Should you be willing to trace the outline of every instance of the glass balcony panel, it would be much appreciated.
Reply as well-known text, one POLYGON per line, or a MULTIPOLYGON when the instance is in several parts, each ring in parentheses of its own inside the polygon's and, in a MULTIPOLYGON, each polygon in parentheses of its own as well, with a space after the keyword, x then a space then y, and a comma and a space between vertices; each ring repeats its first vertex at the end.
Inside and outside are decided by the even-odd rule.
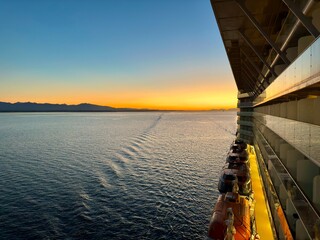
POLYGON ((298 146, 301 151, 305 154, 309 156, 309 140, 310 134, 309 125, 311 124, 297 124, 296 127, 296 133, 295 138, 296 142, 296 146, 298 146))
POLYGON ((294 63, 295 64, 291 64, 289 68, 290 69, 289 71, 285 71, 286 78, 285 83, 285 88, 283 89, 289 89, 291 84, 293 83, 291 82, 295 82, 296 78, 296 64, 294 63))
MULTIPOLYGON (((299 218, 302 222, 303 226, 307 232, 309 238, 314 239, 315 232, 314 231, 316 225, 320 218, 316 211, 295 180, 290 174, 279 158, 272 153, 270 153, 265 149, 270 148, 261 132, 256 128, 255 131, 255 146, 258 145, 258 150, 262 153, 264 159, 269 159, 268 164, 269 168, 268 171, 270 176, 273 181, 274 186, 277 193, 280 199, 279 199, 287 214, 289 214, 287 217, 291 229, 295 230, 295 218, 294 221, 290 221, 293 213, 298 214, 299 218), (291 203, 289 207, 287 203, 291 203)), ((266 181, 266 177, 262 171, 264 181, 266 181)), ((267 190, 268 198, 270 202, 270 196, 267 190)), ((273 215, 277 212, 272 211, 273 215)), ((256 155, 259 157, 259 154, 256 155)))
POLYGON ((294 139, 295 129, 295 122, 293 121, 289 121, 291 122, 287 122, 289 123, 284 125, 286 126, 283 127, 285 127, 286 137, 288 139, 294 139))
POLYGON ((265 102, 284 95, 297 90, 304 88, 312 84, 319 82, 320 80, 319 71, 320 73, 320 38, 319 38, 307 49, 281 74, 277 77, 263 93, 258 96, 254 102, 254 106, 255 105, 265 102))
POLYGON ((312 63, 311 68, 311 75, 313 75, 320 72, 320 44, 316 44, 312 46, 311 51, 311 59, 312 63))
POLYGON ((294 62, 295 72, 295 77, 296 77, 292 83, 293 85, 298 83, 298 82, 302 80, 302 68, 301 64, 303 63, 300 63, 301 59, 303 56, 299 56, 301 57, 299 58, 294 62))
MULTIPOLYGON (((260 129, 264 126, 271 130, 295 148, 304 154, 315 163, 320 167, 320 126, 288 119, 259 113, 254 113, 254 121, 256 126, 260 129)), ((271 146, 273 143, 271 140, 271 146)))
POLYGON ((316 156, 318 155, 319 157, 320 153, 320 133, 319 129, 317 132, 317 126, 315 125, 311 125, 310 134, 311 132, 310 143, 310 155, 316 156))
MULTIPOLYGON (((311 53, 310 48, 304 52, 298 60, 297 64, 300 69, 301 73, 300 79, 302 80, 306 79, 311 76, 310 75, 311 57, 310 58, 311 53)), ((299 74, 298 77, 299 79, 299 74)))

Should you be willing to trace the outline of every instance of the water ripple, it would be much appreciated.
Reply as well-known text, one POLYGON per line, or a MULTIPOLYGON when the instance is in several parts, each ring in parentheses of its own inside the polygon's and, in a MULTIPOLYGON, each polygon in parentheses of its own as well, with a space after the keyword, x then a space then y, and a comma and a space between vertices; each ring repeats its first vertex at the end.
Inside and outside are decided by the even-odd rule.
POLYGON ((77 113, 53 114, 0 114, 0 190, 0 239, 205 239, 211 211, 218 194, 216 187, 217 179, 225 157, 225 152, 234 137, 230 133, 235 131, 236 113, 162 113, 77 113))

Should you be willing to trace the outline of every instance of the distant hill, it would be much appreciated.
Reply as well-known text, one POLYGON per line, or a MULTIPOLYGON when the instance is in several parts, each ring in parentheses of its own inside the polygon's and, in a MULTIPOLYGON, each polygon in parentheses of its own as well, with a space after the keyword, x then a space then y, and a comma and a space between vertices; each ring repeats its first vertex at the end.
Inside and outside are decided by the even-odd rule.
POLYGON ((153 110, 145 109, 123 108, 115 108, 107 106, 102 106, 85 103, 82 103, 78 105, 57 104, 41 103, 22 102, 12 103, 0 102, 0 112, 110 112, 133 111, 155 111, 153 110))

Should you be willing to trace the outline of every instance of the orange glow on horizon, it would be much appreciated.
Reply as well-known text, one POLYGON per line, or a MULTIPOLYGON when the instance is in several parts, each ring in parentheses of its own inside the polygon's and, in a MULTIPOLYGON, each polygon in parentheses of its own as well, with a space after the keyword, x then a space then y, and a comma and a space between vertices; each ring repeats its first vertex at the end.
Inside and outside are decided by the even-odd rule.
POLYGON ((1 93, 0 101, 7 102, 30 102, 60 104, 73 104, 88 103, 97 105, 114 107, 119 108, 142 108, 162 110, 203 110, 236 108, 237 98, 237 91, 234 82, 221 80, 214 80, 212 76, 202 76, 197 78, 183 79, 186 82, 180 83, 175 83, 160 81, 156 81, 156 84, 150 84, 146 81, 145 84, 135 84, 135 82, 124 84, 120 81, 111 83, 106 81, 94 81, 94 78, 90 79, 96 84, 90 84, 88 80, 84 83, 80 81, 77 85, 66 82, 58 81, 43 82, 39 81, 26 91, 25 85, 17 85, 1 93))
MULTIPOLYGON (((226 109, 235 108, 237 100, 236 93, 229 92, 219 93, 210 92, 188 93, 181 93, 175 92, 177 93, 158 94, 160 95, 149 96, 145 98, 133 98, 128 101, 116 101, 118 102, 109 101, 113 107, 119 107, 144 108, 164 110, 201 110, 222 109, 226 109)), ((102 102, 98 104, 109 105, 102 102)))
POLYGON ((157 93, 149 93, 143 94, 128 92, 118 94, 114 93, 113 96, 110 95, 106 97, 99 95, 92 96, 81 94, 77 97, 69 96, 68 97, 55 95, 43 97, 35 97, 27 96, 18 98, 20 99, 12 98, 0 99, 0 101, 16 103, 14 102, 33 102, 40 103, 63 104, 74 104, 87 103, 104 106, 108 106, 118 108, 132 108, 145 109, 168 110, 200 110, 223 109, 235 108, 237 100, 236 93, 232 92, 216 93, 212 92, 188 93, 169 93, 165 94, 157 93))

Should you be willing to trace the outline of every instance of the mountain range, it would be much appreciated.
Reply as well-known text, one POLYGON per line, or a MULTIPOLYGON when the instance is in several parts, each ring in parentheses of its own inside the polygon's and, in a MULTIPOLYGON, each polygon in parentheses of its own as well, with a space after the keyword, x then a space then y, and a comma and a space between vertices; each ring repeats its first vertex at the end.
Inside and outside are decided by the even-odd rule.
POLYGON ((102 106, 85 103, 83 103, 76 105, 58 104, 40 103, 24 102, 10 103, 4 102, 0 102, 0 112, 120 112, 127 111, 156 111, 154 110, 146 109, 124 108, 117 108, 106 106, 102 106))

